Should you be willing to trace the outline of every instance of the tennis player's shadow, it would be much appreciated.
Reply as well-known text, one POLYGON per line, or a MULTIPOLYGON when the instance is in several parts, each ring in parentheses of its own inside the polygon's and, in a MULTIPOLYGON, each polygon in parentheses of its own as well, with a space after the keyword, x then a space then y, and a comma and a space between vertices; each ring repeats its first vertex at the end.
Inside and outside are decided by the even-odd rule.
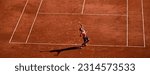
POLYGON ((74 50, 81 49, 82 49, 81 46, 73 46, 75 47, 70 47, 61 49, 57 49, 48 51, 39 51, 42 52, 50 52, 51 53, 56 52, 57 53, 56 56, 58 56, 61 52, 66 51, 74 50))

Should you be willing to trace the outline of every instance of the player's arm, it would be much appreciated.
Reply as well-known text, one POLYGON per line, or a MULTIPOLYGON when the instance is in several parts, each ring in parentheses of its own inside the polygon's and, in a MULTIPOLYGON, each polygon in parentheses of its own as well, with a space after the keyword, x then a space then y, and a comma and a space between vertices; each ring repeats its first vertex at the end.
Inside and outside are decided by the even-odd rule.
POLYGON ((83 23, 82 25, 79 21, 78 23, 80 24, 81 28, 83 28, 83 23))

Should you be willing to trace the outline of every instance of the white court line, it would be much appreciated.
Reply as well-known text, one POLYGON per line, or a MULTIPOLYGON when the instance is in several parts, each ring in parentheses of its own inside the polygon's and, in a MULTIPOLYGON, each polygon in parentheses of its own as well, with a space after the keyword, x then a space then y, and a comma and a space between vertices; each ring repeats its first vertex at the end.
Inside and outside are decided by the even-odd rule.
POLYGON ((142 19, 143 31, 143 39, 144 47, 146 47, 146 40, 145 29, 145 25, 144 12, 144 4, 143 0, 141 0, 141 4, 142 12, 142 19))
POLYGON ((84 12, 86 0, 83 1, 83 2, 81 14, 85 13, 84 12))
POLYGON ((83 15, 96 16, 125 16, 127 15, 119 14, 90 14, 86 13, 88 14, 83 14, 83 15))
POLYGON ((90 16, 126 16, 128 15, 118 14, 91 14, 85 13, 87 14, 74 13, 43 13, 41 12, 38 14, 43 15, 79 15, 83 16, 81 15, 85 16, 83 15, 87 16, 85 15, 90 16))
POLYGON ((26 39, 26 42, 24 43, 27 43, 31 34, 33 27, 37 18, 39 12, 42 4, 43 2, 43 0, 41 0, 40 4, 37 11, 36 15, 32 24, 28 35, 26 39))
MULTIPOLYGON (((11 42, 11 44, 16 44, 21 45, 19 44, 26 45, 48 45, 57 46, 55 45, 61 46, 65 46, 69 45, 74 46, 80 46, 82 44, 64 44, 50 43, 31 43, 17 42, 11 42)), ((128 46, 128 47, 125 45, 100 45, 88 44, 88 46, 93 47, 120 47, 129 48, 127 47, 136 48, 146 48, 143 46, 128 46)))
POLYGON ((82 15, 79 13, 47 13, 39 12, 39 14, 44 15, 82 15))
POLYGON ((127 20, 126 31, 126 46, 129 46, 129 2, 130 1, 126 0, 127 4, 126 2, 127 6, 126 9, 127 7, 126 12, 126 13, 127 17, 126 15, 127 20))
POLYGON ((26 8, 29 1, 30 0, 26 0, 26 2, 23 9, 21 14, 18 20, 13 32, 10 38, 9 42, 10 44, 12 40, 16 31, 18 27, 22 17, 24 13, 26 8))

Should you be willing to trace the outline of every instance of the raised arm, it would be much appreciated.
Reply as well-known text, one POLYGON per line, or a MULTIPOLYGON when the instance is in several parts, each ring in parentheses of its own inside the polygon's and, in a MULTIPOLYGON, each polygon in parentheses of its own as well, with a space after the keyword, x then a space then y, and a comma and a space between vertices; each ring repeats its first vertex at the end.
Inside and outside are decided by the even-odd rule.
POLYGON ((83 24, 80 23, 82 22, 77 22, 80 24, 81 28, 83 28, 83 24))

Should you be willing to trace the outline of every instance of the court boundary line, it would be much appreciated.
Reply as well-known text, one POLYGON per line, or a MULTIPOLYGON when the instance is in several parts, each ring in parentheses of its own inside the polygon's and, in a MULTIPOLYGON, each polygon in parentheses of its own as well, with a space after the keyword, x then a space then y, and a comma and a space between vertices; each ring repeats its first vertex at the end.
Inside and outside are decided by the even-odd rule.
POLYGON ((25 43, 27 43, 30 37, 32 31, 35 23, 38 16, 38 14, 40 10, 41 6, 43 2, 43 0, 41 0, 38 8, 33 22, 30 28, 30 30, 27 36, 25 43))
POLYGON ((85 4, 86 4, 86 0, 83 0, 82 9, 81 14, 84 14, 85 4))
POLYGON ((24 15, 24 13, 29 2, 29 0, 26 0, 26 2, 20 16, 17 22, 12 34, 9 40, 9 43, 11 43, 17 29, 21 20, 23 15, 24 15))
MULTIPOLYGON (((74 46, 80 46, 82 44, 64 44, 50 43, 43 43, 29 42, 28 43, 22 42, 11 42, 11 44, 25 45, 50 45, 54 46, 52 45, 58 46, 56 45, 61 46, 65 46, 69 45, 74 46)), ((131 47, 136 48, 146 48, 143 46, 133 46, 119 45, 97 45, 93 44, 89 44, 86 46, 97 47, 123 47, 127 48, 131 47)))
POLYGON ((144 47, 146 47, 146 34, 145 27, 145 23, 144 10, 144 2, 145 1, 141 0, 141 4, 142 14, 141 13, 142 17, 142 22, 143 28, 142 26, 143 30, 143 39, 144 47))
POLYGON ((87 14, 75 13, 47 13, 39 12, 39 15, 85 15, 89 16, 87 15, 92 16, 125 16, 127 15, 119 14, 91 14, 85 13, 87 14))
POLYGON ((126 0, 127 3, 125 4, 127 4, 126 9, 126 16, 127 14, 126 18, 127 22, 126 27, 126 46, 129 46, 129 2, 130 1, 126 0))

